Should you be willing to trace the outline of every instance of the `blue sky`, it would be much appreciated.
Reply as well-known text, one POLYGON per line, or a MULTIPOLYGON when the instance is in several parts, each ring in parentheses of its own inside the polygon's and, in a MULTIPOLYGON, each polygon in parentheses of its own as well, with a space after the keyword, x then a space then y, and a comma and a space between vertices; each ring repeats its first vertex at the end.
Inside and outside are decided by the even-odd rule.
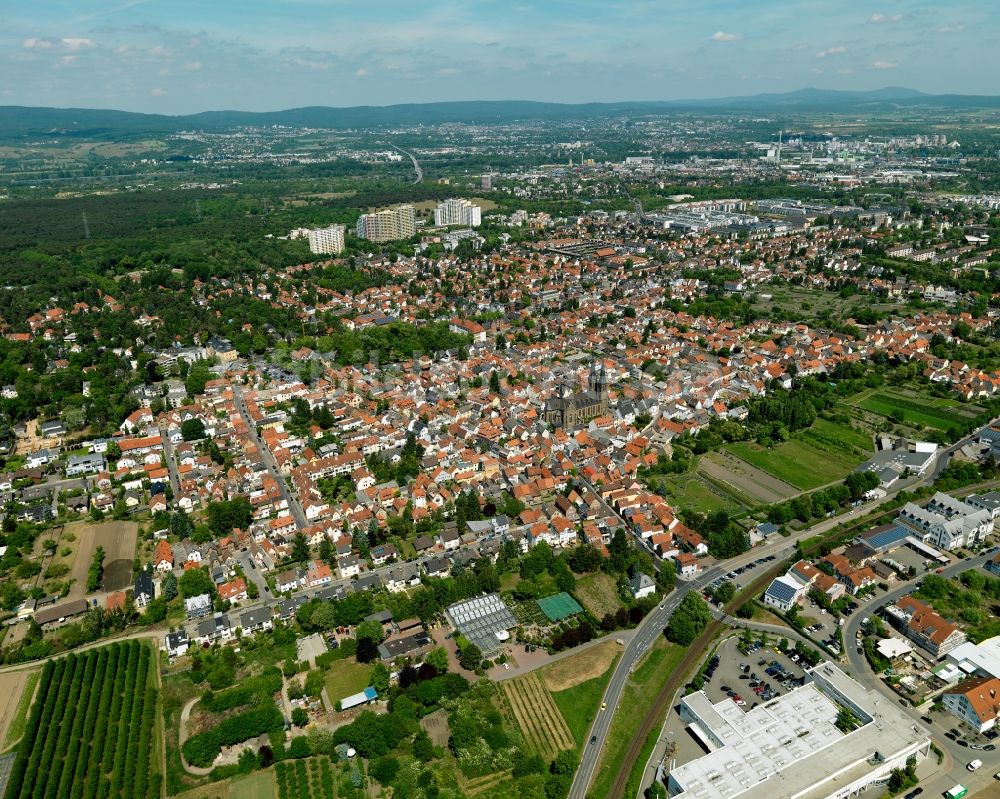
POLYGON ((685 0, 501 2, 494 0, 73 0, 1 0, 0 7, 0 104, 96 107, 176 114, 216 109, 271 110, 308 105, 340 106, 475 99, 526 99, 568 102, 697 98, 792 90, 807 86, 863 90, 896 84, 930 92, 1000 94, 1000 13, 990 0, 685 0))

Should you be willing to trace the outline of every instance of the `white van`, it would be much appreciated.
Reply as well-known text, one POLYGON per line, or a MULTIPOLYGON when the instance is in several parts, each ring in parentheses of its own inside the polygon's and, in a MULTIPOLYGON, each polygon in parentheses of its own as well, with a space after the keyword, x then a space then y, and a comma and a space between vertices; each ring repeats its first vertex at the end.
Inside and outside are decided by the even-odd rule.
POLYGON ((983 764, 982 760, 978 759, 975 759, 969 763, 967 767, 969 771, 975 771, 979 769, 983 764))

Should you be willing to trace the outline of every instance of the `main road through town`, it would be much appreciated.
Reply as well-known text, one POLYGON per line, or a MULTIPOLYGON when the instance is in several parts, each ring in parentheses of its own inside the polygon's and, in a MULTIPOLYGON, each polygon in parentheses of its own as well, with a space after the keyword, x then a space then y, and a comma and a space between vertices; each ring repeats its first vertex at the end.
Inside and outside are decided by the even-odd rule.
MULTIPOLYGON (((790 556, 797 541, 828 532, 841 524, 850 524, 895 496, 901 490, 912 490, 934 481, 945 468, 956 451, 974 440, 974 436, 968 436, 937 453, 933 466, 923 475, 903 481, 885 497, 869 501, 843 515, 825 519, 810 527, 787 537, 774 536, 774 540, 707 570, 695 580, 686 582, 679 581, 675 590, 651 613, 641 622, 633 637, 627 644, 610 680, 602 700, 607 709, 599 711, 590 729, 568 797, 572 799, 585 799, 607 738, 614 715, 618 708, 628 677, 653 641, 662 634, 672 614, 689 590, 700 590, 729 571, 768 555, 775 555, 777 560, 790 556)), ((625 708, 626 712, 646 713, 647 708, 625 708)))

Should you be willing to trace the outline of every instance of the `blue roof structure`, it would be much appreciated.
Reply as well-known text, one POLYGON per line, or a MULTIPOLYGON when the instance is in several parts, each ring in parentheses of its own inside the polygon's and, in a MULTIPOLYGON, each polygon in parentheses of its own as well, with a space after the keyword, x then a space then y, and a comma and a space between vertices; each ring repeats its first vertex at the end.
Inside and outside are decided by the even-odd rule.
POLYGON ((875 550, 885 550, 902 544, 906 538, 913 535, 913 532, 905 527, 898 525, 894 525, 888 529, 884 530, 864 539, 866 544, 871 548, 875 550))
POLYGON ((772 581, 766 592, 769 595, 780 602, 787 603, 792 602, 796 597, 797 589, 785 580, 779 577, 772 581))

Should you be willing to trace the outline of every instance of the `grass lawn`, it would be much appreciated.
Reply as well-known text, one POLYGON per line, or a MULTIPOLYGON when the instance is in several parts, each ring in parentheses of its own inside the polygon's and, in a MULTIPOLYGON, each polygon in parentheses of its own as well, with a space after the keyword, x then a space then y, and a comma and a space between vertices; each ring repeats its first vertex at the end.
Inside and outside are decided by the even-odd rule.
POLYGON ((947 407, 935 407, 935 401, 931 399, 924 400, 901 396, 885 390, 866 398, 859 403, 861 408, 886 416, 901 413, 903 423, 914 423, 945 431, 964 422, 966 418, 955 413, 947 407))
POLYGON ((177 795, 177 799, 228 799, 242 796, 242 794, 234 793, 230 793, 230 781, 229 779, 212 783, 191 789, 183 793, 177 795))
POLYGON ((10 747, 24 735, 27 719, 27 715, 41 674, 41 670, 34 670, 27 676, 21 695, 8 729, 4 748, 10 747))
POLYGON ((550 693, 565 720, 579 749, 584 745, 589 727, 595 716, 605 689, 617 662, 617 656, 605 673, 566 690, 550 693))
POLYGON ((346 697, 360 692, 370 685, 371 666, 359 663, 352 659, 341 659, 333 662, 325 677, 325 683, 331 702, 336 702, 346 697))
POLYGON ((513 572, 502 574, 500 582, 501 584, 501 591, 507 592, 508 591, 512 591, 521 580, 519 573, 513 572))
POLYGON ((407 560, 416 557, 416 552, 411 541, 406 540, 399 540, 397 545, 399 549, 401 560, 407 560))
POLYGON ((621 607, 621 603, 614 578, 603 572, 597 572, 578 580, 574 592, 584 607, 599 619, 609 612, 615 612, 621 607))
POLYGON ((821 450, 799 439, 792 439, 767 450, 754 442, 735 442, 725 446, 733 454, 765 472, 801 490, 810 490, 845 477, 861 462, 861 458, 835 451, 821 450))
POLYGON ((673 670, 685 654, 685 648, 670 644, 661 636, 651 649, 642 663, 633 673, 627 683, 607 737, 600 762, 588 795, 596 797, 608 796, 615 776, 629 746, 645 715, 645 709, 649 707, 673 670))
POLYGON ((230 787, 230 796, 236 799, 274 799, 275 793, 274 769, 268 769, 263 771, 258 771, 245 776, 233 778, 230 787))
POLYGON ((669 476, 663 480, 670 495, 669 500, 674 507, 681 508, 688 508, 705 513, 709 513, 719 510, 726 510, 732 512, 739 512, 745 507, 733 496, 712 485, 696 474, 689 475, 669 476))

